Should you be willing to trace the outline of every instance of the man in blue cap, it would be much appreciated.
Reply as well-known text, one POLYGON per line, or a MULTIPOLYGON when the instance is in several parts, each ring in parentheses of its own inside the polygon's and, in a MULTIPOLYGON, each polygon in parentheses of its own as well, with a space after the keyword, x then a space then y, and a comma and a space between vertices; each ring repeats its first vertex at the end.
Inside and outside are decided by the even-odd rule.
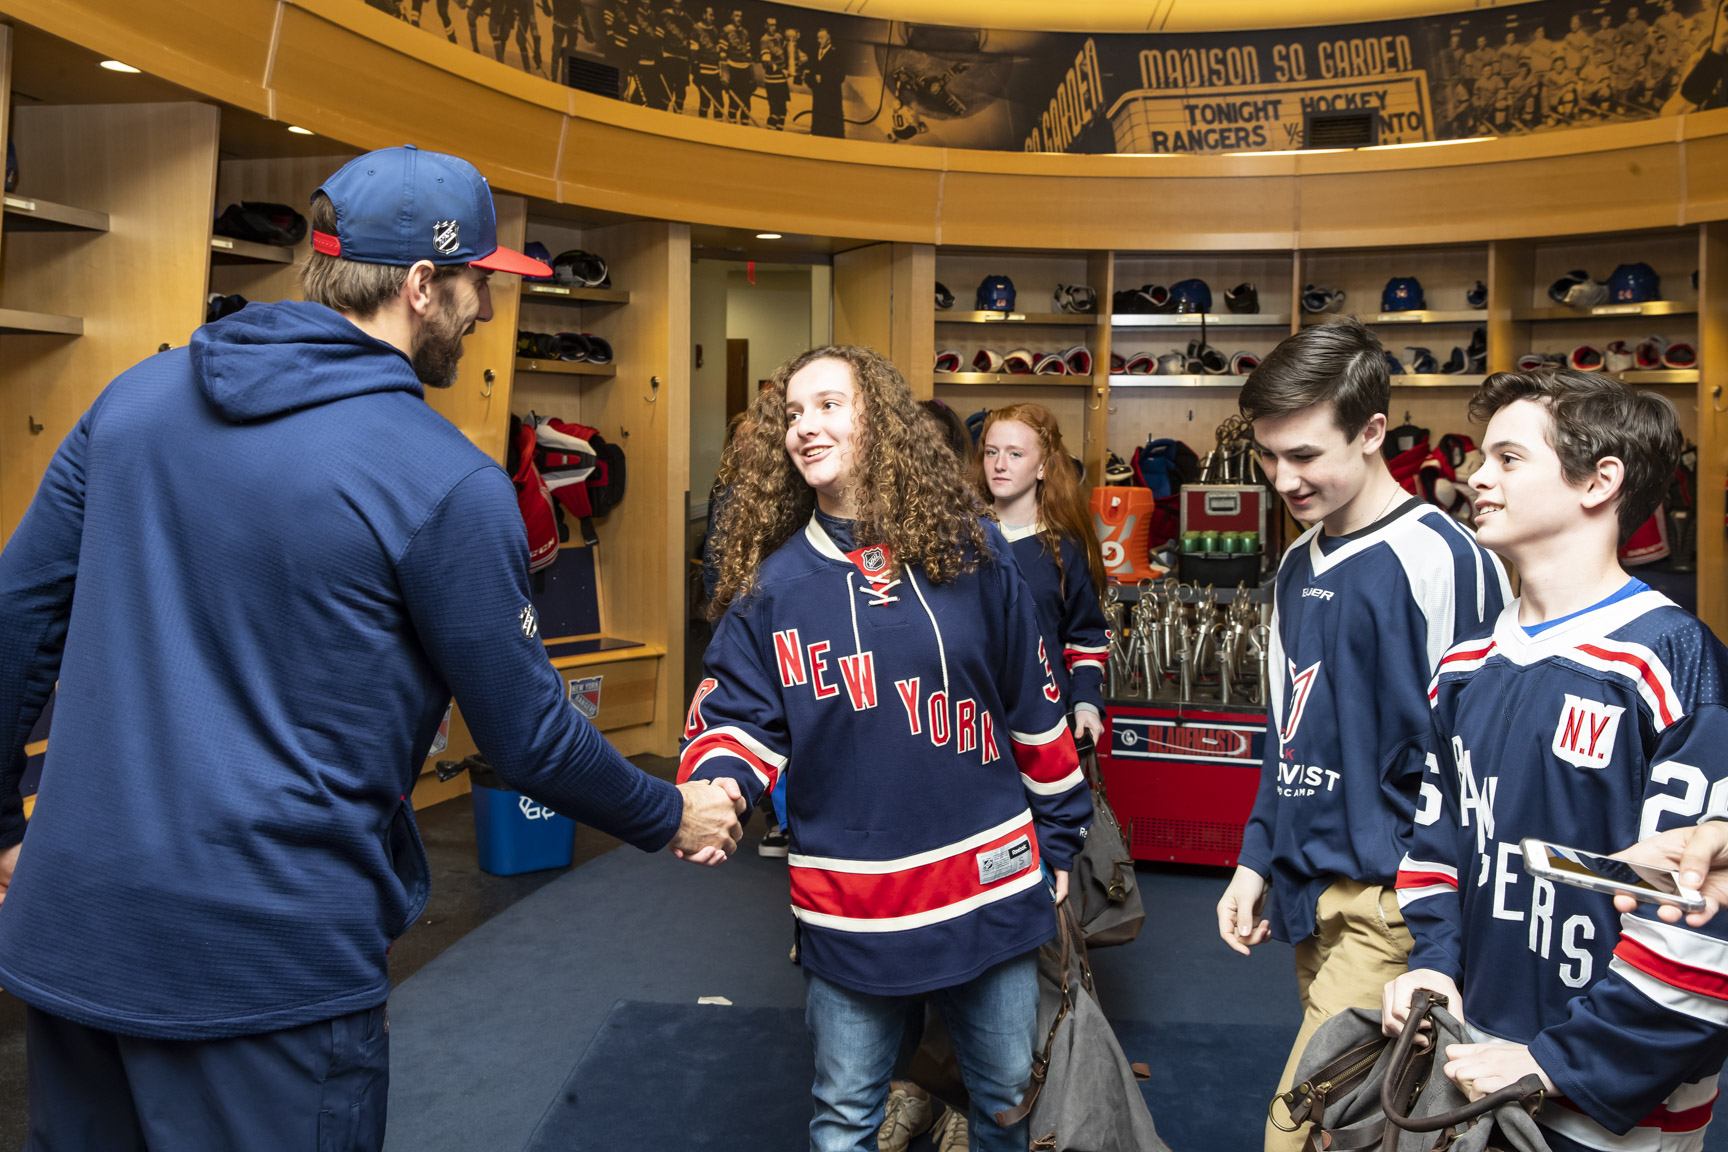
POLYGON ((452 693, 498 774, 536 801, 640 847, 716 864, 739 839, 735 788, 664 783, 630 766, 569 704, 543 650, 529 593, 526 538, 509 477, 423 401, 423 387, 452 383, 465 333, 492 316, 488 280, 494 272, 546 274, 545 265, 498 246, 491 193, 480 173, 460 159, 403 146, 352 160, 313 196, 314 252, 302 274, 308 302, 253 304, 117 377, 58 448, 32 504, 0 556, 0 985, 26 1002, 32 1149, 376 1149, 382 1146, 388 1078, 387 948, 425 908, 429 874, 407 797, 452 693), (57 680, 56 717, 28 837, 19 796, 24 741, 57 680))

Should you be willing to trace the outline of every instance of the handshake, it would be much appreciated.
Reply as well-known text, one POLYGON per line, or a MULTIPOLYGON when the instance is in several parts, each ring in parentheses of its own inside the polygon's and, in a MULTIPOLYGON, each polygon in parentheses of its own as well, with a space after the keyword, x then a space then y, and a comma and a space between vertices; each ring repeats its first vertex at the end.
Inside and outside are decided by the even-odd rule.
POLYGON ((702 781, 690 781, 676 786, 683 797, 684 809, 679 829, 668 846, 676 857, 698 864, 713 866, 723 863, 736 848, 742 834, 740 819, 747 806, 737 782, 728 777, 702 781))

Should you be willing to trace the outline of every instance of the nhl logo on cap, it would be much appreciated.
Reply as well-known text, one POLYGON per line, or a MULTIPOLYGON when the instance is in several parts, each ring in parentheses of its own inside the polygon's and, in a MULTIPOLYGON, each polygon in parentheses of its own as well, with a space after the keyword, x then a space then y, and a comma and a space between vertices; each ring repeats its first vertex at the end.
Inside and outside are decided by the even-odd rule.
POLYGON ((454 220, 440 220, 433 223, 433 235, 434 247, 440 254, 447 255, 453 254, 459 248, 459 229, 458 222, 454 220))
POLYGON ((866 575, 873 575, 880 572, 885 568, 886 560, 884 550, 880 547, 870 547, 863 551, 861 557, 861 567, 866 575))

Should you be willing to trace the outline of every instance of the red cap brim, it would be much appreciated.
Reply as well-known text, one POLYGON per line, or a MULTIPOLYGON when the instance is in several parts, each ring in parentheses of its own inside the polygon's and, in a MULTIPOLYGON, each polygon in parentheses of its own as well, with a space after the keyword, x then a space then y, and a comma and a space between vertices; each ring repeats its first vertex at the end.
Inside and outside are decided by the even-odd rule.
POLYGON ((493 271, 512 273, 525 276, 550 277, 553 273, 553 269, 545 263, 510 249, 500 246, 487 256, 469 262, 470 266, 493 271))

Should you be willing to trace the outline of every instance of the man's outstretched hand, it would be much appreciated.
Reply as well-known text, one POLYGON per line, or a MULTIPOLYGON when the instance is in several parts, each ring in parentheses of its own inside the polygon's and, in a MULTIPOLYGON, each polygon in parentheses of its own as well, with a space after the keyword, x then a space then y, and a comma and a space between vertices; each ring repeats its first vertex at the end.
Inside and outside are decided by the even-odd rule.
POLYGON ((724 777, 711 780, 686 782, 677 786, 685 801, 681 825, 668 846, 679 859, 710 866, 722 864, 735 849, 742 836, 742 829, 739 818, 747 808, 737 781, 724 777))
MULTIPOLYGON (((1685 914, 1685 923, 1694 928, 1705 925, 1728 900, 1728 822, 1713 820, 1700 825, 1670 829, 1614 854, 1617 859, 1680 872, 1682 884, 1699 892, 1707 898, 1705 911, 1685 914)), ((1679 923, 1682 917, 1681 909, 1671 904, 1657 904, 1657 916, 1667 923, 1679 923)), ((1630 896, 1614 896, 1616 910, 1629 914, 1637 904, 1630 896)))

